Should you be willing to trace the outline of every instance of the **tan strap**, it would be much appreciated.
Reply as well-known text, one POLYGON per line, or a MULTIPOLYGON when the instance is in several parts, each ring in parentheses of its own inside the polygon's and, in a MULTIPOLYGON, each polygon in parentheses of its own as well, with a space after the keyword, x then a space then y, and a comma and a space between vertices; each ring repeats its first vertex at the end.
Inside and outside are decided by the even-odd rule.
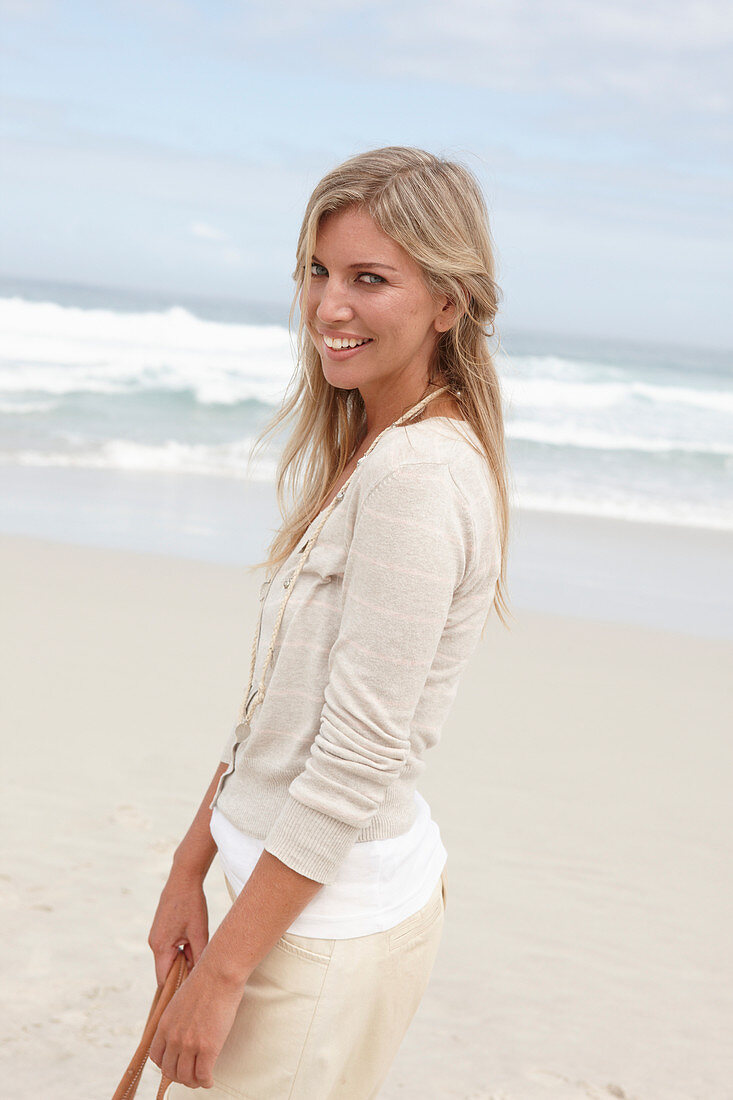
MULTIPOLYGON (((131 1100, 135 1097, 144 1067, 148 1059, 150 1048, 162 1014, 178 989, 188 975, 188 965, 184 950, 180 947, 162 987, 156 989, 141 1040, 130 1063, 113 1095, 112 1100, 131 1100)), ((172 1081, 163 1074, 157 1095, 157 1100, 161 1100, 172 1081)))
MULTIPOLYGON (((264 662, 259 685, 255 694, 250 695, 254 682, 254 676, 259 637, 265 601, 262 602, 252 645, 249 678, 249 684, 238 714, 237 725, 246 721, 250 721, 256 707, 261 704, 265 696, 265 678, 273 656, 276 640, 284 614, 286 605, 298 577, 302 571, 312 547, 336 504, 342 499, 355 472, 355 469, 324 511, 320 522, 313 533, 301 548, 298 563, 293 573, 285 583, 285 594, 280 606, 264 662)), ((375 439, 362 457, 366 458, 384 433, 393 427, 400 425, 422 410, 431 401, 450 388, 446 385, 436 390, 419 401, 410 409, 381 432, 375 439)), ((267 578, 271 582, 274 574, 267 578)))

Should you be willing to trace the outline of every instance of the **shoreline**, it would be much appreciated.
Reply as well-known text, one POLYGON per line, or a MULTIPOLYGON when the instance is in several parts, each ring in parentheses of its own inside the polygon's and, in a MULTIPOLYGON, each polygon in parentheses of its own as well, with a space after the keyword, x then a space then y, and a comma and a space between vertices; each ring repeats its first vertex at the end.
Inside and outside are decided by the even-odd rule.
MULTIPOLYGON (((516 508, 511 512, 507 576, 512 609, 647 626, 703 637, 733 640, 733 531, 516 508)), ((34 538, 49 543, 125 550, 129 552, 242 567, 263 557, 279 522, 274 486, 270 481, 233 480, 197 475, 0 467, 0 538, 34 538)))

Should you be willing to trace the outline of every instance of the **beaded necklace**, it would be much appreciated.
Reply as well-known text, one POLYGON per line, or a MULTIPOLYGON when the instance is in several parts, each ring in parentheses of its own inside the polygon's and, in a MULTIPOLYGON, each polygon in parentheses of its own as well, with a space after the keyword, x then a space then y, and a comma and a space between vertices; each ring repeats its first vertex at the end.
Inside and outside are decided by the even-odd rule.
MULTIPOLYGON (((264 663, 259 685, 255 694, 249 697, 253 685, 257 651, 264 606, 264 600, 261 606, 252 646, 248 688, 240 708, 237 724, 250 721, 256 707, 263 701, 265 694, 265 677, 273 656, 274 648, 286 605, 295 583, 305 564, 311 549, 337 503, 341 501, 356 470, 355 468, 347 480, 327 507, 322 511, 320 523, 300 549, 298 563, 292 575, 283 582, 285 592, 278 613, 264 663)), ((422 410, 429 402, 447 390, 449 386, 443 386, 419 401, 405 413, 379 433, 365 453, 357 462, 357 467, 367 457, 384 433, 391 428, 399 425, 422 410)), ((267 578, 265 584, 272 581, 274 573, 267 578)))

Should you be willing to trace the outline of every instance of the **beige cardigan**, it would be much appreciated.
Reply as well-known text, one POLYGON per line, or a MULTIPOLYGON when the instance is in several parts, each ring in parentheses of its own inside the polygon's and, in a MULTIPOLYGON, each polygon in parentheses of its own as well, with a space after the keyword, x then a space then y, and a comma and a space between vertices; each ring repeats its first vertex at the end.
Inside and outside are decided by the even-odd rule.
MULTIPOLYGON (((236 724, 221 754, 228 767, 211 802, 239 829, 265 842, 265 848, 297 872, 325 884, 333 883, 339 866, 355 842, 390 838, 409 830, 415 815, 413 792, 424 769, 426 752, 437 743, 457 691, 461 672, 475 649, 494 596, 500 564, 495 485, 472 430, 465 422, 431 416, 419 422, 389 428, 355 471, 344 496, 325 523, 288 600, 265 683, 266 696, 249 721, 236 724)), ((258 683, 286 581, 294 574, 299 546, 269 582, 263 582, 253 694, 258 683)), ((316 527, 317 516, 301 541, 316 527)))

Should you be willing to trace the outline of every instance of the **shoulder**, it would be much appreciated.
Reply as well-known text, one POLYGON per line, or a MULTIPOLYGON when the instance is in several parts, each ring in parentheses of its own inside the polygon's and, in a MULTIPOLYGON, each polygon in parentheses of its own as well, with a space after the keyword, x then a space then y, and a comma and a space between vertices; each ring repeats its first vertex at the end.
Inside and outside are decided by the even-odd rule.
POLYGON ((469 423, 441 418, 431 418, 417 423, 388 429, 361 466, 353 502, 353 520, 383 521, 386 525, 395 520, 420 520, 449 544, 462 545, 467 558, 483 571, 497 572, 500 558, 496 484, 479 440, 469 423))
POLYGON ((364 496, 395 474, 400 481, 428 484, 440 481, 473 498, 478 488, 486 483, 488 476, 488 463, 473 429, 466 422, 433 417, 410 425, 392 427, 385 432, 363 464, 359 497, 364 496))

